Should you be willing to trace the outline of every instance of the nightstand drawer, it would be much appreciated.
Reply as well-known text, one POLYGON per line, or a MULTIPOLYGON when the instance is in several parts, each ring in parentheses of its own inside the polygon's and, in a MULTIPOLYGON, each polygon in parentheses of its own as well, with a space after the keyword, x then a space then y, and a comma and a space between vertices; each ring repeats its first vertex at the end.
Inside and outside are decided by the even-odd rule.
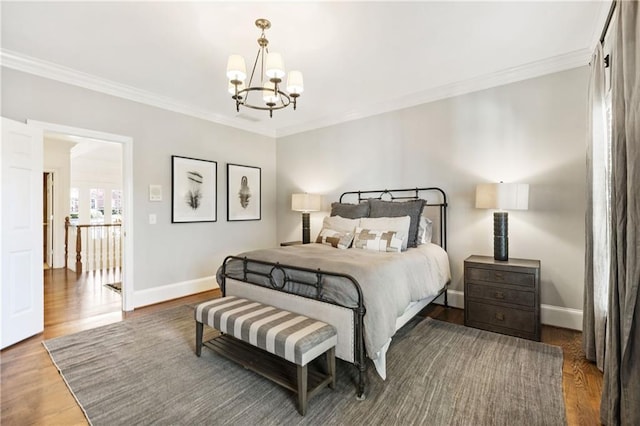
POLYGON ((503 283, 529 287, 533 288, 535 285, 535 277, 533 274, 516 272, 491 269, 486 269, 471 267, 467 267, 465 273, 465 279, 472 281, 482 281, 494 283, 503 283))
POLYGON ((524 311, 516 308, 512 308, 496 305, 480 303, 472 301, 468 301, 467 306, 468 311, 467 316, 469 323, 473 323, 477 322, 520 331, 527 333, 536 333, 536 317, 534 311, 524 311))
POLYGON ((531 308, 535 307, 535 294, 531 291, 521 291, 516 289, 499 287, 494 287, 482 284, 468 283, 466 289, 468 297, 485 299, 491 301, 526 306, 531 308))

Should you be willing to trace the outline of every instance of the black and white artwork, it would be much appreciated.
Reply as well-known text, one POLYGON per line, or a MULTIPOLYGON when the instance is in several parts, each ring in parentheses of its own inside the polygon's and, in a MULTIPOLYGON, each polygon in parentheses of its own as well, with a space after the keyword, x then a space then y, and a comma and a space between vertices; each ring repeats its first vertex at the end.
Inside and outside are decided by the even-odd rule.
POLYGON ((217 220, 217 162, 177 156, 172 156, 172 223, 199 222, 212 222, 217 220))
POLYGON ((227 221, 234 221, 261 220, 261 169, 258 167, 246 166, 234 164, 227 164, 227 221))

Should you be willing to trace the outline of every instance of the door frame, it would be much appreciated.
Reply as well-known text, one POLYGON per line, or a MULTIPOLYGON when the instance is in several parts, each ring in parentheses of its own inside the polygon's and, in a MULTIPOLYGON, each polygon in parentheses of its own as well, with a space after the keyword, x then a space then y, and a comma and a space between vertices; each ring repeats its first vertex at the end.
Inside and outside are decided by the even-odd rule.
POLYGON ((28 119, 27 125, 42 129, 44 133, 54 133, 122 144, 123 196, 123 210, 124 214, 123 229, 124 242, 123 247, 122 284, 122 311, 134 311, 134 261, 133 252, 134 248, 133 199, 133 137, 109 133, 28 119))

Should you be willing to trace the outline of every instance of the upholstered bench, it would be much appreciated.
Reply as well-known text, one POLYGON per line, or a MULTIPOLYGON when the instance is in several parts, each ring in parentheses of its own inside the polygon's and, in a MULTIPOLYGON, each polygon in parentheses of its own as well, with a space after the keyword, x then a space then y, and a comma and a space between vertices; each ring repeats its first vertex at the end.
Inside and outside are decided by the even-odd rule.
POLYGON ((196 332, 196 355, 200 356, 203 345, 284 386, 298 393, 298 411, 305 416, 308 401, 317 391, 327 385, 333 389, 335 385, 335 346, 337 342, 337 333, 334 327, 323 322, 257 302, 232 296, 227 296, 202 303, 195 308, 196 332), (283 373, 273 371, 273 362, 257 362, 255 348, 251 351, 252 346, 266 351, 265 357, 285 359, 291 365, 295 365, 295 380, 287 381, 283 379, 283 373), (310 379, 308 363, 323 354, 327 355, 327 374, 312 373, 313 380, 310 379), (209 341, 203 343, 203 329, 204 323, 224 334, 209 341))

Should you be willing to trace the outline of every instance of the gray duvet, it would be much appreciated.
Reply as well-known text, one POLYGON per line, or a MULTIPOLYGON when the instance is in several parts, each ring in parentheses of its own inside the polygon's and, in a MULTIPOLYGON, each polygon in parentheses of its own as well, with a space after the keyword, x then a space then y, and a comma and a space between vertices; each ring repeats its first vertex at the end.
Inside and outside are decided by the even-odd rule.
MULTIPOLYGON (((445 251, 435 244, 424 244, 401 253, 377 252, 359 249, 340 250, 327 245, 317 244, 302 245, 252 251, 237 255, 250 259, 347 274, 356 279, 362 290, 366 312, 364 319, 365 346, 369 357, 375 359, 380 350, 396 331, 396 319, 403 314, 409 303, 436 295, 450 279, 450 272, 448 258, 445 251)), ((341 277, 325 277, 317 298, 349 307, 357 307, 357 292, 349 280, 341 277)), ((284 288, 291 292, 316 297, 316 287, 290 283, 284 288)), ((227 264, 226 270, 227 276, 242 279, 242 261, 232 261, 227 264)), ((316 282, 315 274, 287 272, 290 277, 303 282, 316 282)), ((250 273, 249 281, 266 286, 270 286, 269 279, 250 273)), ((249 264, 251 270, 267 273, 272 268, 256 264, 249 264)), ((276 271, 274 280, 277 285, 282 285, 282 274, 276 271)), ((221 282, 221 269, 218 274, 218 281, 221 282)))

